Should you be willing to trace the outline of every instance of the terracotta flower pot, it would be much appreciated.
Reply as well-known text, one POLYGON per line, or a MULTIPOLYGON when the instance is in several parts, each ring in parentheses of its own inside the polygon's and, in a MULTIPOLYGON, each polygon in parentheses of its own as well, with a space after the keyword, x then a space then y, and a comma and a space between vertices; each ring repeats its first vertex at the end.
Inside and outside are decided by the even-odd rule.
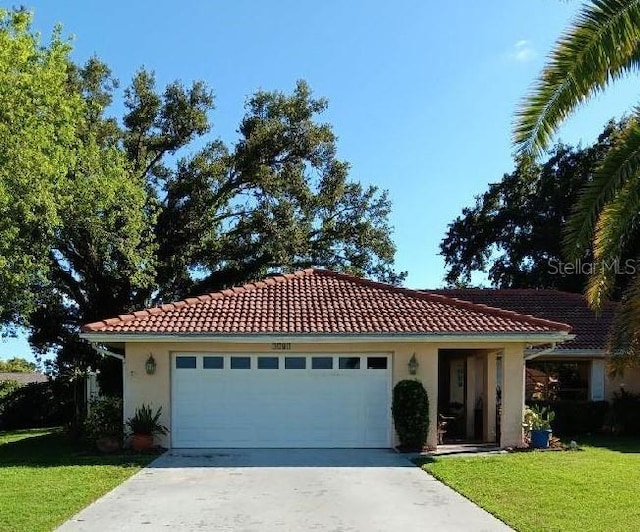
POLYGON ((131 441, 131 448, 136 451, 141 452, 150 450, 153 446, 153 436, 144 434, 133 434, 131 441))
POLYGON ((103 453, 113 453, 121 448, 121 441, 119 437, 115 436, 107 436, 96 439, 96 446, 99 451, 103 453))

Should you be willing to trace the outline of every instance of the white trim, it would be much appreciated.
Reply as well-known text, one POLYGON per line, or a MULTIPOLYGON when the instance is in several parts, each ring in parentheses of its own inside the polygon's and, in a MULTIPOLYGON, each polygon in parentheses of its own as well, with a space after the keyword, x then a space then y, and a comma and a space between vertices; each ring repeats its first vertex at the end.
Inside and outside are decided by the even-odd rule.
POLYGON ((499 342, 520 342, 532 344, 544 344, 554 342, 561 342, 574 339, 576 335, 560 332, 548 333, 485 333, 461 334, 457 333, 393 334, 346 334, 318 335, 302 334, 296 335, 274 334, 226 334, 222 335, 191 333, 164 334, 156 333, 124 333, 81 333, 80 337, 94 343, 124 342, 139 343, 143 342, 178 343, 190 342, 261 343, 271 343, 275 342, 292 343, 378 343, 386 342, 405 343, 432 341, 451 343, 458 342, 492 343, 499 342))
POLYGON ((588 350, 586 349, 564 349, 555 347, 547 350, 538 350, 526 349, 524 352, 526 359, 535 358, 538 356, 545 356, 550 355, 556 358, 606 358, 606 351, 599 349, 588 350))

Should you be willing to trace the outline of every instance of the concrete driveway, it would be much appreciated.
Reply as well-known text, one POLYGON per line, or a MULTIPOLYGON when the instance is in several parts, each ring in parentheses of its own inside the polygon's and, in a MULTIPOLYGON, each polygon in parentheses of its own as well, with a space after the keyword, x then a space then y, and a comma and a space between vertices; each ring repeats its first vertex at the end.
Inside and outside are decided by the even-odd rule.
POLYGON ((59 527, 60 531, 112 531, 199 530, 268 532, 273 531, 407 532, 420 531, 494 531, 511 530, 506 525, 410 463, 405 457, 388 450, 249 450, 173 451, 160 457, 146 468, 59 527))

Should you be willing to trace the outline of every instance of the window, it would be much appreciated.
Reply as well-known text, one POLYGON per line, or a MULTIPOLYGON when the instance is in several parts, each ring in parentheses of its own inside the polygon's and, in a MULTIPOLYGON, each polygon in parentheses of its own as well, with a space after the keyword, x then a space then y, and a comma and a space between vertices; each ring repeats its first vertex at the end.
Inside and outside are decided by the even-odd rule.
POLYGON ((312 369, 333 369, 333 357, 312 357, 312 369))
POLYGON ((258 357, 258 369, 279 369, 279 361, 278 357, 268 357, 264 356, 262 357, 258 357))
POLYGON ((339 369, 360 369, 360 357, 339 357, 339 369))
POLYGON ((285 369, 306 369, 306 357, 285 357, 285 369))
POLYGON ((176 369, 196 369, 196 356, 176 356, 176 369))
POLYGON ((223 369, 224 365, 224 358, 221 356, 204 356, 203 361, 203 369, 223 369))
POLYGON ((230 364, 231 369, 250 369, 251 365, 251 361, 250 357, 246 356, 232 356, 231 359, 231 366, 230 364))
POLYGON ((367 357, 367 369, 378 369, 387 370, 387 357, 373 357, 369 356, 371 357, 367 357))
POLYGON ((527 401, 536 400, 550 401, 567 400, 588 400, 591 363, 587 361, 546 361, 533 360, 526 362, 525 384, 527 401))

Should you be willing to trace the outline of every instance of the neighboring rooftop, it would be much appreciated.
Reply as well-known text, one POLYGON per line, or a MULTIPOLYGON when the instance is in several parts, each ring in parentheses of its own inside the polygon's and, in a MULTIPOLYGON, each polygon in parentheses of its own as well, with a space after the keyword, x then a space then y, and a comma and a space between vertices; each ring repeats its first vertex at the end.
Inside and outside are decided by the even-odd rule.
POLYGON ((49 379, 47 376, 41 373, 35 372, 0 372, 0 382, 9 381, 16 381, 21 384, 29 384, 34 383, 45 382, 49 379))
POLYGON ((310 269, 273 277, 250 284, 85 325, 83 332, 131 333, 262 334, 408 334, 540 333, 569 332, 570 326, 549 320, 520 315, 513 312, 451 299, 441 295, 429 294, 319 269, 310 269))
POLYGON ((576 338, 557 345, 557 350, 605 350, 609 333, 618 305, 617 303, 607 303, 598 316, 589 308, 583 295, 555 290, 547 289, 438 289, 424 291, 428 293, 442 295, 465 301, 493 306, 524 314, 569 324, 576 338))

